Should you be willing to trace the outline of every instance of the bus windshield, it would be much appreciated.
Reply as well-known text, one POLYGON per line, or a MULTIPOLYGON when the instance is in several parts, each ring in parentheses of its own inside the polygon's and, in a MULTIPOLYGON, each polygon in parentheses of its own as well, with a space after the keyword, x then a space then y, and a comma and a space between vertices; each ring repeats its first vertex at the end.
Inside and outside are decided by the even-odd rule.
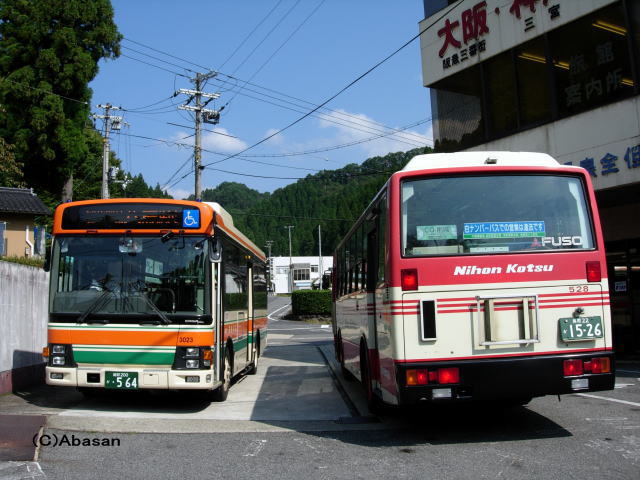
POLYGON ((432 255, 493 254, 543 250, 574 250, 594 248, 592 223, 583 185, 579 178, 559 175, 528 175, 460 176, 424 178, 403 181, 402 186, 402 241, 403 255, 409 257, 432 255))
POLYGON ((166 323, 179 321, 177 317, 188 317, 195 318, 210 314, 207 283, 207 246, 206 237, 179 236, 170 234, 162 237, 136 236, 71 236, 57 237, 54 244, 51 271, 50 310, 57 320, 78 321, 78 318, 89 321, 100 316, 115 321, 125 321, 133 315, 154 323, 166 323))

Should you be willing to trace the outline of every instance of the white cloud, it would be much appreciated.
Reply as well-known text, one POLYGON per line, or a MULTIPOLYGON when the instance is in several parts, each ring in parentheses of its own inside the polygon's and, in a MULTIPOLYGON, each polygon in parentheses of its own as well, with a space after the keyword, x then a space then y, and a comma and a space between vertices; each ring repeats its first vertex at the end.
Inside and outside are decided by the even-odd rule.
MULTIPOLYGON (((217 127, 212 131, 202 131, 201 144, 203 149, 224 153, 234 153, 247 148, 248 144, 231 134, 227 129, 221 127, 217 127)), ((195 138, 192 134, 180 131, 171 137, 170 141, 185 145, 193 146, 195 142, 195 138)))
MULTIPOLYGON (((391 152, 404 151, 426 144, 432 146, 432 127, 430 121, 424 131, 408 129, 386 136, 390 131, 379 125, 371 118, 364 114, 356 114, 341 110, 337 110, 331 117, 323 116, 319 121, 320 128, 332 129, 337 133, 331 139, 323 138, 322 143, 327 145, 336 144, 343 144, 364 141, 358 145, 368 157, 387 154, 391 152), (384 135, 376 139, 365 141, 379 135, 384 135)), ((397 130, 401 127, 391 127, 397 130)))
POLYGON ((227 153, 233 153, 238 152, 248 147, 247 143, 232 135, 224 128, 220 127, 216 127, 213 132, 207 131, 203 132, 202 139, 202 145, 205 149, 227 153))
POLYGON ((266 138, 272 136, 270 135, 275 135, 266 142, 266 144, 277 145, 282 145, 284 142, 284 136, 280 133, 276 133, 280 130, 273 128, 271 128, 265 133, 263 138, 266 138))
POLYGON ((167 192, 176 199, 184 199, 188 198, 188 196, 192 194, 192 191, 188 191, 183 189, 177 188, 170 188, 166 190, 168 191, 167 192))

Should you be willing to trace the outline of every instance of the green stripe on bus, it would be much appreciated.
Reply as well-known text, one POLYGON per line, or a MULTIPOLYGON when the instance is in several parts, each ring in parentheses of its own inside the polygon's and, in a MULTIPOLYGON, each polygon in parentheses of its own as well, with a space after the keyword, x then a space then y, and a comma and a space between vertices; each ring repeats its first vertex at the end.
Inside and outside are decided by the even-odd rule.
POLYGON ((74 351, 74 360, 78 363, 109 364, 130 364, 153 365, 172 365, 174 360, 174 353, 158 352, 144 352, 140 351, 134 352, 110 351, 74 351))

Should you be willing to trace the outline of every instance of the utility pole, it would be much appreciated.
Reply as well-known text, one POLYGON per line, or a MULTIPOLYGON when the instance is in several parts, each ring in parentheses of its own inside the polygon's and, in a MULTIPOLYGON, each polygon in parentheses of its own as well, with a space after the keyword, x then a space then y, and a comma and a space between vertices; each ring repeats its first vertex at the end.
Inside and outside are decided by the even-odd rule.
POLYGON ((122 109, 109 103, 97 105, 97 108, 100 108, 104 110, 104 115, 92 115, 92 118, 97 119, 102 119, 104 124, 103 147, 102 185, 101 186, 101 198, 105 199, 109 199, 109 165, 110 149, 109 138, 111 129, 116 130, 120 129, 123 117, 110 115, 110 111, 114 110, 115 111, 122 109))
POLYGON ((319 289, 322 289, 323 285, 323 263, 322 250, 321 229, 321 225, 318 225, 319 248, 318 252, 319 258, 319 289))
POLYGON ((268 250, 268 280, 267 284, 269 293, 271 290, 271 286, 272 268, 273 268, 271 256, 271 249, 273 244, 273 240, 268 240, 265 242, 265 246, 268 250))
POLYGON ((288 229, 289 243, 289 256, 290 260, 289 265, 289 288, 291 294, 293 291, 293 282, 292 261, 292 246, 291 229, 295 228, 294 226, 290 225, 283 227, 288 229))
POLYGON ((195 186, 194 191, 196 200, 200 199, 202 191, 201 182, 201 171, 203 168, 201 164, 202 149, 201 144, 201 123, 218 124, 220 115, 219 111, 203 108, 211 101, 218 98, 220 95, 216 93, 207 93, 202 91, 203 85, 207 80, 216 76, 217 72, 211 71, 205 74, 197 73, 195 77, 190 79, 194 85, 195 89, 179 89, 178 93, 184 94, 189 96, 184 105, 180 105, 178 109, 193 111, 195 115, 195 134, 194 157, 195 186), (188 105, 195 99, 195 106, 188 105), (203 97, 208 99, 203 105, 202 101, 203 97))

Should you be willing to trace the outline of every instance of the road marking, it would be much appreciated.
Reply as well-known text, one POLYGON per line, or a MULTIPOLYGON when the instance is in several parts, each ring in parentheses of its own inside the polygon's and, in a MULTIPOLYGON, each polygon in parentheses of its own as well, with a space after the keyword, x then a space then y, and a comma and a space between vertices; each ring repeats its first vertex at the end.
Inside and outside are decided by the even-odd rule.
POLYGON ((46 476, 42 470, 38 462, 7 461, 8 462, 0 462, 0 478, 4 480, 25 480, 46 479, 46 476))
POLYGON ((596 395, 580 393, 575 394, 579 396, 585 397, 604 400, 635 406, 640 407, 640 403, 627 401, 623 400, 605 397, 596 395))
POLYGON ((272 317, 273 315, 281 310, 290 306, 291 304, 289 303, 282 307, 275 310, 275 311, 268 315, 268 320, 274 320, 272 317))
POLYGON ((257 456, 264 447, 268 440, 265 439, 258 439, 260 440, 255 440, 250 443, 247 447, 246 452, 243 456, 248 457, 253 457, 257 456))

